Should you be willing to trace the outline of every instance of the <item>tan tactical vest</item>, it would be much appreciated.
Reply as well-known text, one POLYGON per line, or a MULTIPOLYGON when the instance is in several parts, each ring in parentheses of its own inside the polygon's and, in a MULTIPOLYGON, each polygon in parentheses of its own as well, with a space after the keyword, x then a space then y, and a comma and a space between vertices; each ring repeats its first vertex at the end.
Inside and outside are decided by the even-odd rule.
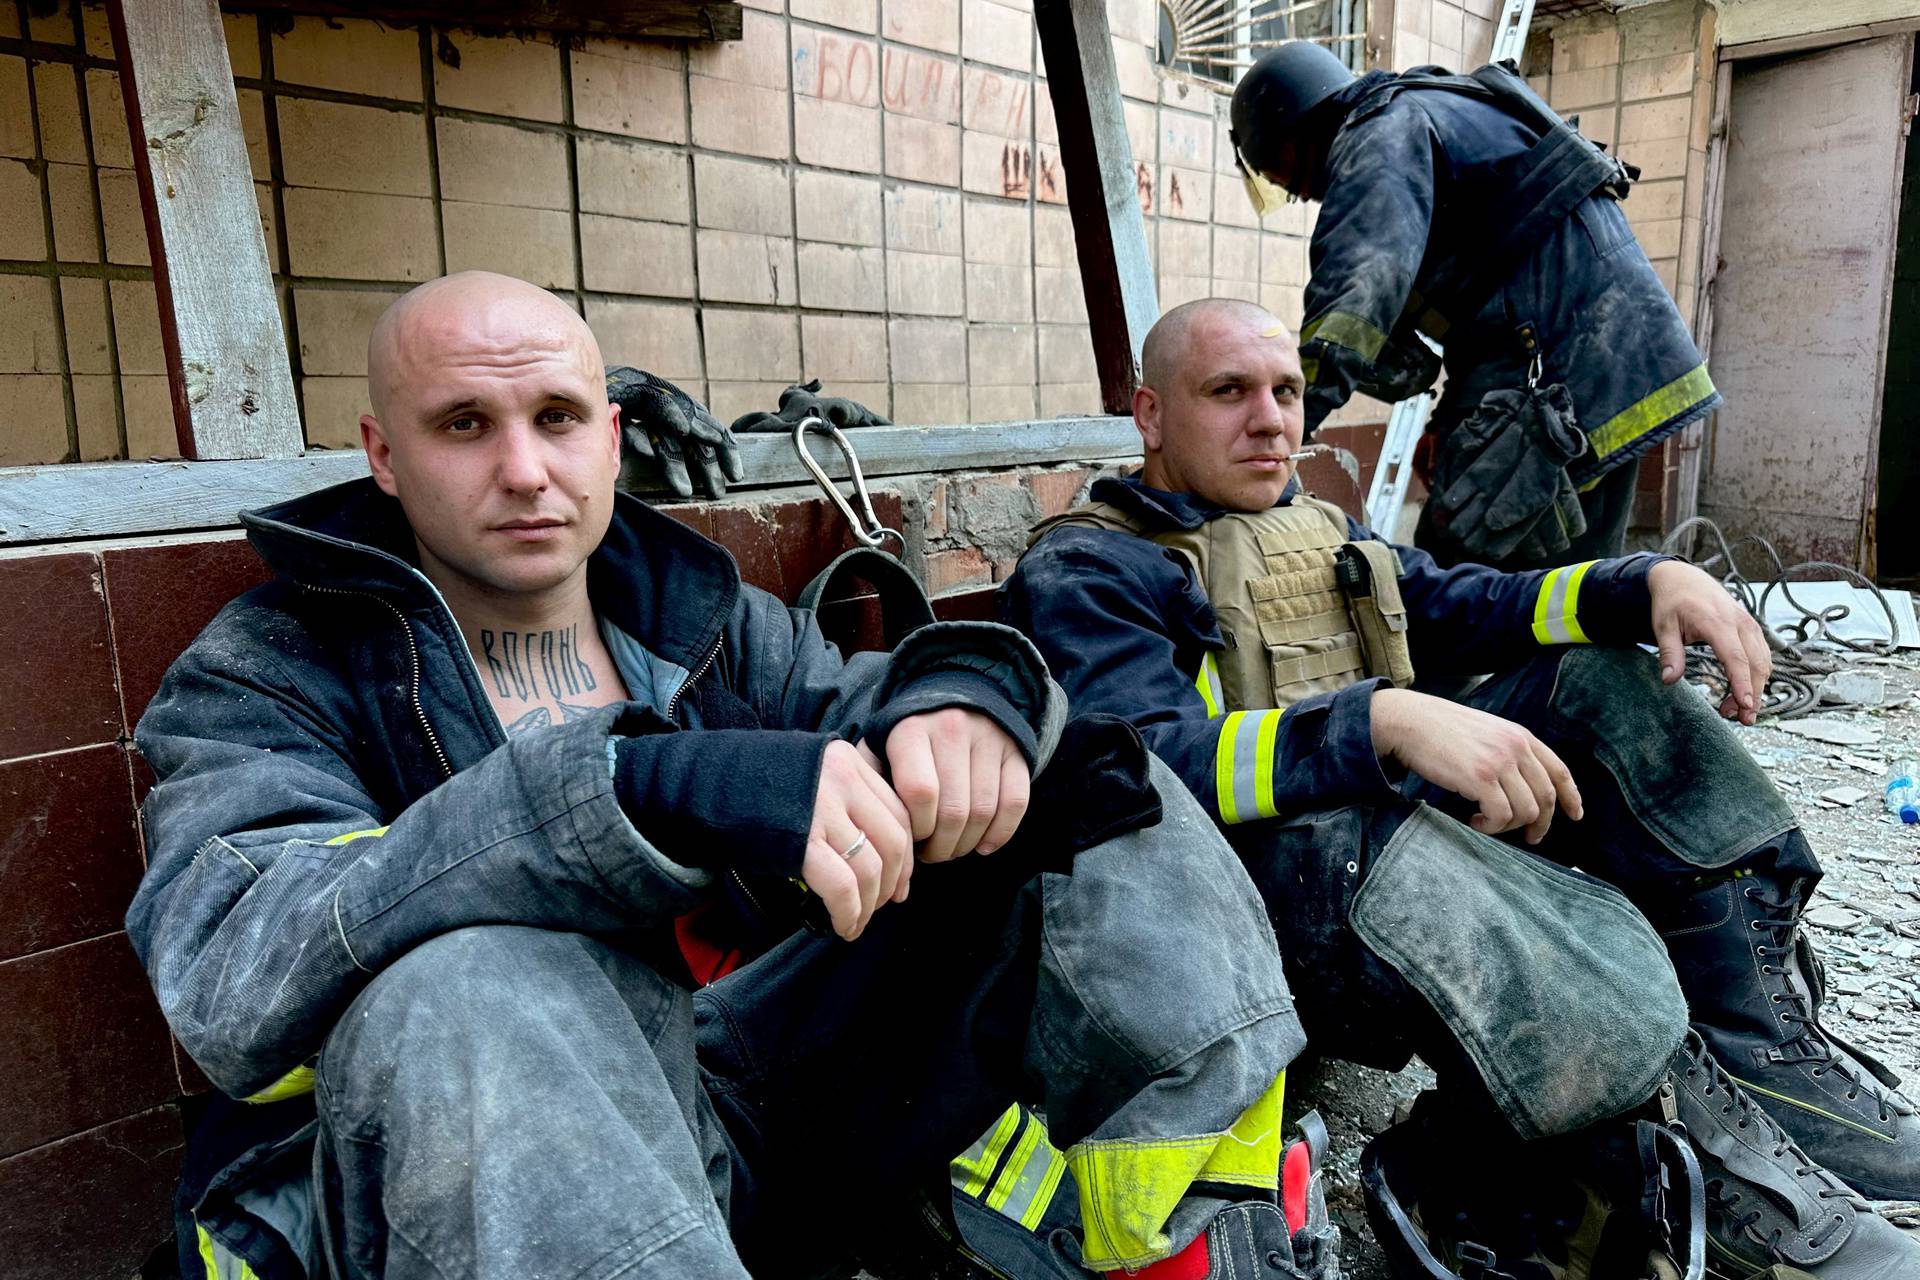
POLYGON ((1191 563, 1214 609, 1226 649, 1214 655, 1221 686, 1220 711, 1283 708, 1314 693, 1337 690, 1376 674, 1404 688, 1414 676, 1406 636, 1407 616, 1398 590, 1398 558, 1386 543, 1349 540, 1345 515, 1337 505, 1302 495, 1287 506, 1218 517, 1193 530, 1152 531, 1119 506, 1091 503, 1040 523, 1031 534, 1029 547, 1056 528, 1074 524, 1141 535, 1183 554, 1191 563))

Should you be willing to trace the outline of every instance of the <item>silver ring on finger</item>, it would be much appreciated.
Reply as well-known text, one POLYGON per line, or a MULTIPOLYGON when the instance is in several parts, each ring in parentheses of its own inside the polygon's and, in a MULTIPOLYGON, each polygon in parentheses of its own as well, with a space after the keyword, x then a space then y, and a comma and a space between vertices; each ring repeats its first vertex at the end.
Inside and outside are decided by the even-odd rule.
POLYGON ((868 836, 863 831, 854 842, 845 849, 840 851, 840 855, 844 860, 851 861, 860 850, 868 845, 868 836))

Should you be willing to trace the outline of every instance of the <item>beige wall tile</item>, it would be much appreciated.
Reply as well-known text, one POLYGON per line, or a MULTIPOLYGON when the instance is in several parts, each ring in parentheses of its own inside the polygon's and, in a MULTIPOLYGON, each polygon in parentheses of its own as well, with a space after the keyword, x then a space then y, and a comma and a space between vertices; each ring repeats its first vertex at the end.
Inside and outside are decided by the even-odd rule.
MULTIPOLYGON (((710 382, 739 381, 787 382, 800 376, 798 318, 792 314, 707 308, 703 312, 706 362, 710 382)), ((777 400, 761 406, 772 409, 777 400)))
MULTIPOLYGON (((129 169, 97 170, 97 183, 108 262, 124 265, 149 266, 150 260, 147 233, 135 176, 129 169)), ((9 256, 0 249, 0 256, 9 256)))
POLYGON ((1216 277, 1211 281, 1209 296, 1216 298, 1231 298, 1240 299, 1257 305, 1261 286, 1257 281, 1238 278, 1224 278, 1216 277))
POLYGON ((857 106, 878 107, 881 102, 882 63, 876 43, 840 32, 796 25, 792 30, 792 90, 797 95, 857 106))
POLYGON ((961 188, 970 193, 1024 199, 1030 194, 1032 181, 1032 151, 1024 144, 995 135, 968 130, 962 132, 961 188))
POLYGON ((1689 136, 1693 98, 1689 96, 1623 104, 1621 109, 1618 141, 1623 147, 1642 142, 1689 136))
POLYGON ((893 386, 893 420, 898 423, 913 425, 944 425, 964 423, 968 420, 968 390, 965 384, 912 384, 895 382, 893 386))
POLYGON ((1170 166, 1161 166, 1157 175, 1159 186, 1157 205, 1163 216, 1205 223, 1211 221, 1212 174, 1170 166))
POLYGON ((1211 117, 1164 109, 1159 116, 1158 163, 1176 165, 1188 169, 1211 169, 1213 162, 1213 121, 1211 117))
POLYGON ((1066 416, 1097 415, 1102 412, 1100 389, 1097 382, 1065 384, 1042 383, 1039 388, 1039 415, 1043 418, 1066 416))
POLYGON ((1673 2, 1647 6, 1622 12, 1619 17, 1625 60, 1633 61, 1682 53, 1691 55, 1696 49, 1697 32, 1694 5, 1687 3, 1673 2))
POLYGON ((447 271, 488 270, 509 274, 547 288, 573 288, 576 278, 571 219, 565 211, 445 201, 442 206, 447 271))
POLYGON ((388 27, 370 20, 343 18, 293 17, 290 30, 273 35, 273 58, 276 81, 416 102, 422 99, 422 68, 419 31, 412 27, 388 27))
POLYGON ((169 459, 181 456, 167 377, 154 375, 130 376, 120 378, 128 445, 127 456, 132 460, 169 459))
POLYGON ((687 142, 687 89, 685 73, 679 65, 633 56, 636 46, 596 41, 571 53, 575 123, 582 128, 675 143, 687 142))
POLYGON ((301 368, 308 375, 356 377, 365 376, 368 339, 376 320, 401 292, 394 290, 353 290, 294 288, 294 310, 298 322, 301 368))
POLYGON ((115 58, 109 15, 103 6, 88 5, 82 8, 83 46, 88 53, 95 57, 109 59, 115 58))
POLYGON ((965 311, 965 278, 963 261, 958 255, 926 254, 895 250, 886 255, 887 309, 898 314, 961 316, 965 311))
POLYGON ((1634 227, 1636 236, 1649 259, 1674 258, 1679 255, 1682 227, 1682 220, 1678 218, 1641 223, 1634 227))
POLYGON ((62 307, 69 366, 77 374, 111 374, 114 370, 109 336, 106 285, 104 281, 62 276, 60 280, 62 307))
MULTIPOLYGON (((743 37, 737 41, 689 44, 686 51, 686 63, 689 73, 785 91, 789 88, 787 23, 777 15, 749 12, 743 15, 743 37)), ((802 90, 797 81, 791 86, 796 93, 802 90)), ((664 46, 655 46, 637 46, 660 51, 664 46)), ((797 41, 800 28, 793 32, 797 41)))
POLYGON ((1260 278, 1261 283, 1301 287, 1307 283, 1309 276, 1308 242, 1298 238, 1267 234, 1262 236, 1260 278))
POLYGON ((306 440, 309 447, 339 450, 361 448, 360 416, 373 413, 365 377, 306 377, 301 380, 301 397, 306 440))
POLYGON ((422 281, 442 273, 432 201, 418 198, 288 187, 283 194, 291 269, 295 274, 352 279, 422 281), (379 236, 367 236, 368 226, 382 229, 379 236))
POLYGON ((1031 386, 1036 380, 1036 333, 1033 325, 976 325, 968 328, 968 374, 970 384, 976 388, 988 386, 1031 386))
POLYGON ((871 34, 876 30, 878 15, 878 0, 792 0, 791 9, 794 18, 871 34))
POLYGON ((962 99, 962 122, 965 128, 1011 139, 1024 140, 1031 136, 1033 125, 1033 81, 1029 75, 1011 74, 992 67, 970 64, 966 66, 962 99))
POLYGON ((27 15, 29 37, 33 40, 62 45, 72 45, 77 42, 70 4, 60 3, 53 11, 43 14, 36 13, 30 10, 27 15))
POLYGON ((961 0, 962 53, 970 61, 979 61, 1018 71, 1030 71, 1033 64, 1034 26, 1031 15, 991 0, 961 0))
POLYGON ((449 66, 445 57, 434 58, 435 97, 441 105, 555 123, 562 119, 562 84, 559 48, 548 39, 482 36, 456 30, 431 33, 434 40, 450 42, 459 57, 459 67, 449 66))
POLYGON ((1031 270, 1027 267, 968 263, 966 267, 968 318, 975 321, 998 322, 1027 322, 1033 319, 1031 270))
POLYGON ((48 191, 53 219, 56 256, 63 261, 96 262, 101 259, 93 183, 87 168, 77 165, 49 164, 46 169, 48 191))
POLYGON ((887 45, 881 51, 881 103, 887 112, 949 124, 961 123, 964 86, 962 66, 958 60, 915 49, 887 45))
POLYGON ((1633 187, 1631 198, 1620 206, 1631 223, 1658 221, 1682 217, 1686 182, 1678 179, 1651 182, 1639 182, 1633 187))
POLYGON ((1115 39, 1112 44, 1117 79, 1123 98, 1151 101, 1157 99, 1160 82, 1155 73, 1152 55, 1146 47, 1134 41, 1115 39))
POLYGON ((1431 26, 1429 38, 1435 48, 1450 51, 1451 58, 1442 64, 1457 70, 1461 69, 1458 55, 1463 43, 1463 11, 1457 6, 1441 0, 1435 0, 1431 13, 1431 26))
POLYGON ((1613 66, 1603 66, 1587 70, 1575 71, 1553 76, 1549 92, 1549 104, 1557 111, 1564 112, 1597 105, 1614 103, 1618 94, 1619 72, 1613 66))
POLYGON ((1552 71, 1556 76, 1569 72, 1614 66, 1620 61, 1621 39, 1617 23, 1610 20, 1597 29, 1578 29, 1573 23, 1555 32, 1553 40, 1552 71))
POLYGON ((882 312, 886 307, 886 279, 883 253, 879 249, 855 248, 829 244, 804 243, 799 246, 800 303, 807 308, 882 312))
POLYGON ((694 297, 693 253, 690 232, 683 225, 629 220, 601 215, 582 215, 579 220, 586 288, 597 291, 685 298, 694 297))
POLYGON ((809 97, 799 97, 793 100, 794 154, 803 163, 862 173, 878 173, 881 168, 881 113, 878 109, 809 97))
POLYGON ((661 221, 687 222, 690 217, 691 200, 687 155, 679 151, 610 139, 580 137, 575 141, 581 211, 661 221))
POLYGON ((1260 233, 1216 227, 1213 233, 1213 275, 1217 278, 1255 282, 1260 281, 1260 233))
POLYGON ((61 373, 64 365, 60 327, 55 320, 53 280, 32 276, 0 276, 0 315, 6 319, 0 326, 0 374, 61 373))
POLYGON ((796 297, 796 277, 794 243, 791 239, 730 231, 703 229, 695 233, 699 294, 702 300, 792 306, 796 297))
POLYGON ((1652 181, 1667 178, 1684 177, 1687 170, 1688 150, 1686 137, 1673 138, 1620 146, 1619 151, 1623 158, 1641 167, 1643 180, 1652 181))
POLYGON ((158 311, 158 300, 154 284, 146 281, 115 280, 109 284, 120 371, 125 374, 164 375, 167 371, 158 311))
POLYGON ((115 72, 89 68, 86 73, 89 123, 91 127, 94 157, 99 165, 130 169, 132 163, 126 112, 121 93, 119 77, 115 72))
POLYGON ((693 159, 699 226, 777 236, 793 235, 793 204, 788 167, 784 165, 698 154, 693 159))
POLYGON ((789 97, 784 91, 694 75, 690 79, 693 139, 695 146, 774 159, 786 159, 789 154, 789 97))
POLYGON ((881 0, 881 34, 888 39, 950 54, 958 53, 960 48, 960 7, 951 0, 881 0))
POLYGON ((863 246, 879 246, 883 241, 881 186, 879 180, 832 173, 801 171, 794 176, 794 200, 797 235, 802 239, 863 246))
POLYGON ((780 395, 789 383, 778 381, 716 381, 709 385, 709 408, 716 418, 728 424, 745 414, 773 410, 777 407, 780 395))
POLYGON ((0 157, 31 159, 35 157, 34 112, 30 109, 29 80, 26 61, 17 57, 0 57, 0 157))
POLYGON ((704 380, 705 372, 696 310, 691 306, 610 299, 587 298, 584 316, 598 339, 604 362, 633 365, 680 384, 704 380))
POLYGON ((115 380, 112 376, 77 375, 72 380, 80 450, 78 460, 84 462, 118 459, 126 456, 120 441, 119 422, 115 399, 115 380))
POLYGON ((1030 384, 1022 386, 971 387, 969 391, 970 421, 980 423, 1028 421, 1034 419, 1036 404, 1036 388, 1030 384))
POLYGON ((280 252, 279 237, 277 233, 271 188, 269 184, 256 182, 254 186, 256 205, 259 214, 268 264, 271 272, 278 273, 284 270, 280 252))
POLYGON ((965 383, 967 375, 967 345, 965 324, 957 320, 890 319, 888 323, 891 363, 896 389, 896 404, 901 384, 965 383))
POLYGON ((1058 268, 1036 267, 1034 273, 1035 317, 1041 322, 1084 324, 1088 321, 1082 278, 1077 267, 1058 268))
POLYGON ((1691 92, 1694 75, 1694 57, 1690 52, 1631 61, 1621 69, 1620 96, 1623 101, 1661 97, 1691 92))
POLYGON ((1097 384, 1098 376, 1090 332, 1088 326, 1040 325, 1038 332, 1038 380, 1042 383, 1078 383, 1097 384))
POLYGON ((1202 276, 1211 276, 1211 234, 1208 226, 1162 221, 1159 228, 1157 263, 1161 274, 1202 276))
POLYGON ((838 394, 852 394, 838 389, 838 383, 885 383, 889 375, 886 321, 880 317, 810 316, 801 317, 801 336, 804 372, 809 377, 818 377, 838 394))
POLYGON ((236 77, 259 78, 261 71, 259 48, 260 23, 256 15, 221 12, 224 37, 232 72, 236 77))
POLYGON ((961 197, 956 192, 895 185, 888 188, 884 199, 886 243, 889 248, 928 253, 960 255, 963 245, 961 197))
POLYGON ((1236 173, 1216 173, 1213 178, 1213 195, 1212 206, 1214 221, 1218 224, 1247 228, 1258 228, 1261 224, 1246 195, 1242 181, 1236 173))
POLYGON ((1031 209, 1023 204, 1009 204, 968 198, 964 206, 965 257, 969 262, 1005 265, 1025 265, 1031 263, 1031 209))
MULTIPOLYGON (((1297 333, 1302 323, 1304 289, 1299 287, 1280 285, 1262 285, 1259 304, 1297 333)), ((1162 306, 1167 305, 1163 297, 1162 306)))
POLYGON ((0 466, 31 465, 66 461, 68 445, 64 390, 60 376, 0 374, 0 420, 8 428, 0 433, 0 466))
POLYGON ((271 180, 269 137, 266 121, 263 95, 259 90, 239 89, 237 93, 237 105, 252 178, 257 181, 271 180))
POLYGON ((432 194, 424 116, 414 113, 323 101, 281 97, 277 107, 284 171, 288 185, 391 195, 425 196, 432 194))
POLYGON ((31 70, 40 130, 42 154, 48 161, 85 164, 88 158, 87 141, 79 109, 79 82, 75 68, 61 64, 36 63, 31 70))
POLYGON ((1033 223, 1034 247, 1034 261, 1041 266, 1077 266, 1078 260, 1073 226, 1070 214, 1064 210, 1036 209, 1033 223))
POLYGON ((885 172, 892 177, 950 187, 958 184, 960 168, 960 131, 957 127, 887 113, 884 117, 885 172))
POLYGON ((1213 296, 1212 277, 1169 274, 1163 272, 1158 279, 1159 304, 1163 311, 1193 301, 1213 296))
POLYGON ((442 198, 452 200, 566 210, 572 207, 565 138, 558 133, 442 117, 436 121, 442 198))

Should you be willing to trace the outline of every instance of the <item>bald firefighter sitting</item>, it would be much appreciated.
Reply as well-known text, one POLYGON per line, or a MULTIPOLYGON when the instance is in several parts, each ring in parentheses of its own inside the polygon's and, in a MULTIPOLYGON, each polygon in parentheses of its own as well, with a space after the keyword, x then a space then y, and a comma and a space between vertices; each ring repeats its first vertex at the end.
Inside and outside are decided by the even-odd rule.
MULTIPOLYGON (((1238 847, 1266 902, 1312 1043, 1321 1052, 1396 1069, 1415 1051, 1436 1066, 1461 1115, 1498 1114, 1510 1139, 1545 1140, 1642 1107, 1669 1088, 1704 1169, 1713 1255, 1741 1274, 1783 1262, 1822 1277, 1920 1275, 1920 1252, 1857 1201, 1920 1196, 1920 1117, 1881 1067, 1822 1028, 1816 963, 1800 925, 1821 866, 1775 788, 1681 675, 1683 644, 1710 643, 1732 676, 1721 715, 1751 723, 1770 667, 1763 633, 1704 572, 1646 554, 1515 574, 1468 564, 1443 571, 1422 551, 1388 545, 1295 481, 1305 384, 1294 339, 1272 315, 1242 301, 1193 302, 1167 313, 1148 335, 1134 413, 1146 460, 1138 476, 1096 482, 1090 504, 1043 524, 1003 594, 1006 617, 1034 640, 1078 710, 1115 713, 1133 722, 1238 847), (1498 672, 1458 701, 1415 692, 1413 678, 1489 672, 1498 672)), ((1484 1127, 1448 1150, 1485 1150, 1484 1127)))
POLYGON ((1043 1109, 1081 1189, 1084 1262, 1136 1269, 1227 1227, 1287 1249, 1271 1197, 1280 1150, 1277 1078, 1303 1040, 1253 885, 1193 800, 1121 722, 1065 721, 1063 700, 1028 641, 994 623, 929 625, 889 654, 839 655, 812 617, 744 584, 726 551, 615 489, 620 427, 593 334, 569 307, 525 281, 472 272, 426 283, 398 300, 372 331, 366 477, 243 517, 275 580, 230 603, 172 667, 137 732, 158 779, 144 805, 149 864, 128 928, 174 1033, 223 1094, 190 1145, 181 1240, 191 1273, 272 1277, 729 1277, 808 1274, 871 1240, 898 1205, 1017 1100, 1043 1109))

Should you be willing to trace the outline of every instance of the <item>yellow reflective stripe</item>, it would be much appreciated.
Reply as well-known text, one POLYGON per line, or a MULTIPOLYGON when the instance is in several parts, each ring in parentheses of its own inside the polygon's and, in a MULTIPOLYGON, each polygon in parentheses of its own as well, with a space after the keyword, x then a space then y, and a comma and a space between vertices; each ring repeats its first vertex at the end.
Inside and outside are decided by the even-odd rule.
POLYGON ((277 1102, 313 1092, 315 1075, 313 1067, 303 1065, 292 1069, 277 1081, 256 1093, 246 1097, 242 1101, 261 1104, 277 1102))
POLYGON ((205 1270, 206 1280, 258 1280, 257 1275, 246 1261, 218 1244, 204 1227, 196 1221, 197 1250, 205 1270))
POLYGON ((1005 1168, 984 1200, 988 1208, 1004 1213, 1009 1199, 1017 1187, 1038 1144, 1042 1139, 1044 1130, 1035 1118, 1029 1117, 1022 1134, 1005 1168))
POLYGON ((1319 362, 1317 358, 1309 356, 1301 356, 1300 361, 1304 381, 1309 384, 1315 384, 1319 378, 1319 362))
POLYGON ((1896 1138, 1791 1096, 1765 1088, 1739 1077, 1731 1077, 1750 1092, 1755 1092, 1821 1116, 1826 1119, 1857 1131, 1864 1135, 1886 1143, 1894 1143, 1896 1138))
POLYGON ((1603 458, 1623 448, 1714 394, 1715 389, 1704 363, 1633 404, 1598 427, 1590 436, 1591 447, 1596 456, 1603 458))
POLYGON ((1541 581, 1533 612, 1532 630, 1536 641, 1543 645, 1590 643, 1589 638, 1579 623, 1577 613, 1580 587, 1586 573, 1598 561, 1587 561, 1579 564, 1552 569, 1541 581))
POLYGON ((1192 1184, 1203 1179, 1268 1190, 1277 1188, 1282 1138, 1280 1124, 1284 1085, 1284 1071, 1260 1098, 1240 1116, 1227 1132, 1191 1138, 1089 1141, 1074 1145, 1065 1157, 1078 1185, 1084 1233, 1083 1263, 1094 1271, 1136 1270, 1171 1254, 1171 1240, 1163 1227, 1192 1184))
MULTIPOLYGON (((1036 1229, 1052 1201, 1067 1169, 1067 1164, 1063 1155, 1049 1142, 1044 1146, 1045 1167, 1026 1205, 1018 1210, 1017 1220, 1028 1232, 1036 1229)), ((1011 1217, 1018 1201, 1008 1209, 1011 1217)))
POLYGON ((1222 714, 1223 693, 1217 663, 1212 653, 1204 653, 1195 681, 1195 686, 1202 699, 1207 711, 1208 718, 1215 718, 1222 714))
POLYGON ((1341 311, 1331 311, 1317 318, 1302 329, 1300 340, 1301 347, 1316 339, 1348 347, 1370 362, 1376 359, 1387 340, 1387 335, 1365 318, 1355 314, 1341 311))
POLYGON ((324 843, 330 846, 343 845, 358 839, 370 837, 383 837, 390 829, 389 825, 349 832, 329 839, 324 843))
POLYGON ((951 1178, 954 1186, 966 1195, 977 1198, 985 1188, 989 1178, 1002 1153, 1020 1125, 1023 1110, 1016 1104, 1007 1109, 992 1128, 951 1163, 951 1178))
POLYGON ((1273 774, 1278 724, 1284 712, 1280 710, 1229 712, 1220 730, 1215 763, 1216 801, 1223 822, 1229 825, 1277 815, 1277 805, 1273 787, 1273 774))

